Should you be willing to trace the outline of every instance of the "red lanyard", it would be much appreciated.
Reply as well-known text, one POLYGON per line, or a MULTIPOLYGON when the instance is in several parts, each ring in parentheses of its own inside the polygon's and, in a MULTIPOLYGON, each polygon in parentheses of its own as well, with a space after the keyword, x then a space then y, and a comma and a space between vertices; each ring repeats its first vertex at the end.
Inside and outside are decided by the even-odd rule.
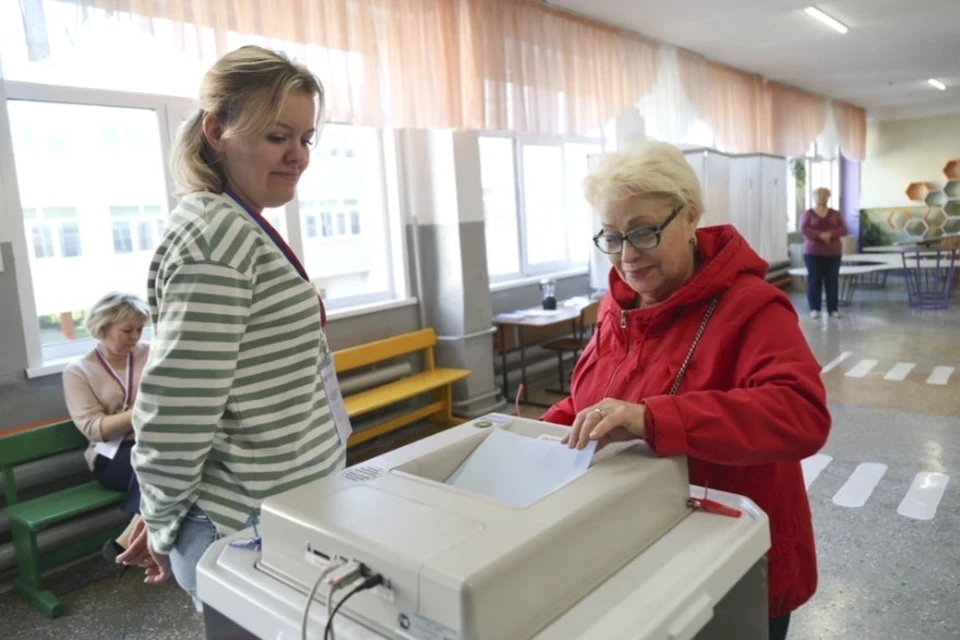
POLYGON ((133 352, 128 353, 127 362, 127 377, 126 384, 124 381, 109 364, 97 347, 95 353, 101 364, 112 378, 116 381, 123 391, 124 395, 123 405, 121 410, 125 411, 129 408, 132 400, 134 359, 133 352))
MULTIPOLYGON (((306 282, 310 283, 310 278, 295 254, 275 228, 260 214, 250 208, 238 196, 228 189, 223 192, 230 197, 249 214, 261 228, 271 239, 281 252, 288 260, 298 273, 306 282)), ((325 308, 322 299, 318 293, 318 299, 320 307, 321 319, 321 325, 325 328, 326 320, 325 308)))

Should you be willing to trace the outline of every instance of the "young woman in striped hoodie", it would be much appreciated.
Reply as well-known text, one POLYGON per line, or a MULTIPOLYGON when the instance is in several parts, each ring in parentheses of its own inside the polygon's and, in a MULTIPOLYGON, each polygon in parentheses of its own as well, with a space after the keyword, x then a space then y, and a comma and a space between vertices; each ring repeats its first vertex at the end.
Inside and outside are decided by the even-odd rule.
POLYGON ((148 293, 154 336, 133 414, 136 443, 131 457, 142 491, 141 511, 146 533, 118 561, 147 566, 147 582, 162 582, 172 572, 180 585, 196 599, 196 563, 216 538, 238 530, 252 521, 263 498, 323 477, 344 465, 345 446, 334 417, 337 391, 325 388, 320 369, 333 363, 323 330, 325 316, 322 302, 295 255, 260 213, 265 208, 282 206, 294 198, 299 178, 307 168, 323 102, 323 86, 314 75, 279 54, 257 47, 244 47, 221 58, 206 74, 201 88, 199 109, 180 130, 171 166, 181 196, 149 269, 148 293))

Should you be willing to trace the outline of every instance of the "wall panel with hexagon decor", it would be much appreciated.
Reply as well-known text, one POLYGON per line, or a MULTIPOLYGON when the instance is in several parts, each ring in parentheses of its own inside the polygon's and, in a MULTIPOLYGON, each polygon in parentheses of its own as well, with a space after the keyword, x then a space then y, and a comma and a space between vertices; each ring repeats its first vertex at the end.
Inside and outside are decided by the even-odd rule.
POLYGON ((880 246, 913 239, 928 239, 945 235, 960 233, 960 159, 947 161, 943 169, 945 183, 915 182, 908 184, 905 191, 908 198, 918 204, 912 207, 862 209, 860 213, 860 247, 880 246))

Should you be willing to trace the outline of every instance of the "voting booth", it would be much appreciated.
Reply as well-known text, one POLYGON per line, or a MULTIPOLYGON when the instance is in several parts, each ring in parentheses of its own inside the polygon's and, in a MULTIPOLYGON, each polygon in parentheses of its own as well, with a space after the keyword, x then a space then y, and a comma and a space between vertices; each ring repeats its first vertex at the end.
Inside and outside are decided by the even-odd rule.
POLYGON ((766 516, 746 498, 712 491, 710 497, 728 516, 694 509, 684 457, 658 458, 640 441, 576 451, 558 442, 568 428, 493 413, 263 501, 257 531, 248 530, 217 542, 198 565, 198 586, 209 638, 287 637, 434 640, 516 640, 556 638, 766 638, 767 600, 765 555, 770 543, 766 516))

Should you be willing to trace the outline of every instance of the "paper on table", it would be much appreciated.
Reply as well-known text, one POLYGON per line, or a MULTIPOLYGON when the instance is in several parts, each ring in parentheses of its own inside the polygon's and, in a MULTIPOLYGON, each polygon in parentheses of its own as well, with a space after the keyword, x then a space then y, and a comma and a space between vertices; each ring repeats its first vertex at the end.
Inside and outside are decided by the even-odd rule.
POLYGON ((523 436, 495 427, 486 438, 444 483, 449 485, 484 495, 513 506, 525 507, 581 475, 587 470, 597 444, 591 441, 584 450, 572 450, 560 443, 523 436))
POLYGON ((115 439, 98 443, 95 447, 95 452, 100 455, 112 460, 115 456, 119 449, 124 438, 120 437, 115 439))

